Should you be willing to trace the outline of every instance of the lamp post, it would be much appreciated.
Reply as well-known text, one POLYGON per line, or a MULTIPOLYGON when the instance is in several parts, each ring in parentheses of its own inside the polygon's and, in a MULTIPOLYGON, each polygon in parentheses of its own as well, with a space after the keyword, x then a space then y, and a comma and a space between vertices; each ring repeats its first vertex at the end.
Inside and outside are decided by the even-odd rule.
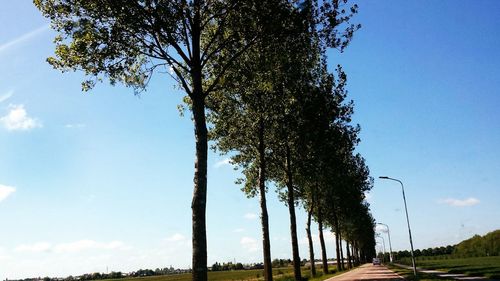
POLYGON ((388 236, 390 251, 390 262, 392 263, 393 261, 392 248, 390 235, 390 231, 388 225, 383 223, 377 223, 378 225, 382 225, 386 227, 388 236))
POLYGON ((385 255, 386 251, 385 244, 385 240, 381 234, 379 233, 377 233, 377 237, 382 239, 383 251, 383 256, 382 260, 384 264, 385 262, 385 255))
POLYGON ((384 179, 389 180, 396 181, 400 183, 402 188, 402 192, 405 208, 406 217, 407 221, 411 250, 412 262, 414 274, 416 276, 417 274, 415 261, 413 245, 411 231, 408 214, 406 201, 405 197, 404 186, 402 182, 400 180, 392 178, 385 176, 379 176, 380 179, 384 179))

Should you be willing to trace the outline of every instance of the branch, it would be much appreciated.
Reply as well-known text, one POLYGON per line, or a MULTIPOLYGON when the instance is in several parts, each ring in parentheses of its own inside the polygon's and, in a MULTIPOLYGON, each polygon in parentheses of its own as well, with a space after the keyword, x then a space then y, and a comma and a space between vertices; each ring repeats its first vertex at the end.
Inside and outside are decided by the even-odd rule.
POLYGON ((176 79, 177 81, 181 83, 187 94, 191 97, 192 97, 192 92, 188 85, 188 84, 185 79, 182 75, 182 73, 173 65, 171 65, 172 68, 176 75, 178 79, 176 79))
MULTIPOLYGON (((189 41, 189 37, 188 34, 190 34, 190 30, 188 26, 190 25, 186 24, 186 20, 182 20, 183 30, 184 43, 185 43, 188 53, 189 58, 191 61, 193 57, 192 54, 191 49, 191 45, 189 41)), ((187 19, 187 14, 186 17, 187 19)))
MULTIPOLYGON (((222 48, 217 48, 213 51, 208 54, 207 54, 215 41, 222 33, 225 25, 221 24, 217 29, 217 30, 203 49, 202 55, 201 58, 202 65, 206 64, 206 61, 208 61, 212 55, 221 49, 222 48)), ((218 45, 224 47, 228 43, 226 42, 222 43, 218 45)))
POLYGON ((217 85, 224 74, 234 61, 238 58, 245 52, 255 43, 257 42, 257 37, 254 37, 247 45, 231 57, 228 61, 223 67, 222 69, 213 81, 211 85, 209 87, 204 93, 205 97, 211 92, 212 92, 217 85))

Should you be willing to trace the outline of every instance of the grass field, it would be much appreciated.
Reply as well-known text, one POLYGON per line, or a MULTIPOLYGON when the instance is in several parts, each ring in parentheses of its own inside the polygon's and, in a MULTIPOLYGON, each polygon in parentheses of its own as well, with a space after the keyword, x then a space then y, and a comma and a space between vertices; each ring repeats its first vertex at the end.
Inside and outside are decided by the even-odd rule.
POLYGON ((416 278, 414 275, 412 270, 399 267, 392 265, 388 265, 388 268, 392 270, 402 276, 407 280, 431 281, 435 281, 439 280, 442 281, 455 280, 453 279, 449 279, 439 278, 428 274, 418 273, 416 278))
MULTIPOLYGON (((237 270, 233 271, 224 271, 208 272, 208 280, 213 281, 238 281, 242 280, 249 281, 257 281, 264 280, 263 274, 263 270, 237 270)), ((106 281, 192 281, 192 274, 177 274, 175 275, 168 275, 144 277, 133 278, 111 279, 106 281)), ((293 280, 293 267, 285 267, 283 268, 273 268, 273 280, 278 281, 293 280)), ((318 270, 318 276, 314 278, 309 278, 309 269, 303 268, 302 271, 302 275, 310 281, 320 281, 326 279, 335 275, 335 274, 322 275, 321 269, 318 270)), ((332 272, 335 270, 335 266, 328 269, 332 272)))
POLYGON ((472 276, 482 276, 493 279, 500 279, 500 255, 495 257, 486 257, 464 258, 441 259, 437 260, 417 260, 417 267, 421 267, 427 269, 432 269, 445 271, 451 273, 461 273, 466 274, 472 276))

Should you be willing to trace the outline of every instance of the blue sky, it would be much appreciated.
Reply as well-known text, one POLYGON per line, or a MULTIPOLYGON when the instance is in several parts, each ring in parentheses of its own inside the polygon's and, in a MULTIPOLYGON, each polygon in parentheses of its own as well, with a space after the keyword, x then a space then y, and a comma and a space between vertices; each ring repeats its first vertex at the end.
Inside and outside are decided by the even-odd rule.
MULTIPOLYGON (((44 60, 53 53, 53 33, 30 1, 7 1, 0 13, 0 152, 0 279, 35 276, 58 276, 108 270, 123 271, 170 266, 190 267, 191 202, 194 151, 193 128, 189 115, 180 118, 176 105, 180 104, 183 94, 174 88, 173 80, 164 75, 156 75, 147 91, 138 97, 130 89, 120 86, 112 87, 104 82, 87 94, 80 91, 81 73, 61 73, 52 69, 44 60)), ((356 105, 355 121, 362 126, 360 151, 366 159, 373 176, 385 175, 401 179, 405 186, 415 247, 422 248, 453 244, 474 234, 482 234, 499 228, 500 168, 500 114, 500 67, 499 3, 495 1, 359 1, 360 13, 355 19, 363 25, 345 54, 329 51, 331 68, 341 62, 349 77, 349 92, 356 105)), ((227 261, 255 262, 261 259, 258 199, 247 199, 233 181, 240 175, 228 165, 224 157, 211 153, 209 157, 208 230, 209 263, 227 261)), ((393 250, 409 249, 402 197, 397 182, 377 180, 368 197, 375 219, 390 226, 393 250)), ((273 258, 289 258, 291 254, 287 209, 271 190, 269 204, 273 258)), ((304 210, 298 210, 301 258, 306 258, 304 210)), ((327 241, 329 257, 335 252, 330 234, 327 241)))

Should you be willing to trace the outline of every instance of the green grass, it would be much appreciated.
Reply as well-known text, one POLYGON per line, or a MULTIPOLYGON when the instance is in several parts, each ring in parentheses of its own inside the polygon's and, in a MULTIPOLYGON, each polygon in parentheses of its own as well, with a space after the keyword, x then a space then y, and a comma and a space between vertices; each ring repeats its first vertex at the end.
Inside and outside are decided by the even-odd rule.
MULTIPOLYGON (((242 280, 249 281, 260 281, 264 280, 263 274, 263 270, 237 270, 233 271, 226 271, 208 272, 208 280, 213 281, 238 281, 242 280)), ((192 281, 192 274, 176 274, 174 275, 168 275, 132 278, 111 279, 105 281, 192 281)), ((293 267, 284 267, 282 268, 273 268, 273 281, 282 281, 293 280, 293 267)), ((321 268, 318 268, 316 277, 312 278, 309 275, 310 271, 306 268, 302 268, 302 276, 309 281, 321 281, 336 275, 340 273, 335 272, 335 267, 330 267, 329 270, 335 273, 323 275, 321 268)))
POLYGON ((440 259, 433 260, 427 259, 425 260, 421 259, 417 260, 417 267, 428 269, 432 269, 444 271, 450 273, 460 273, 465 274, 471 276, 483 276, 492 279, 500 279, 500 255, 495 257, 484 257, 462 258, 440 259))
POLYGON ((450 279, 438 278, 432 275, 420 273, 417 274, 417 277, 414 276, 413 271, 413 270, 403 268, 392 265, 387 265, 388 268, 402 276, 407 280, 431 281, 435 281, 440 280, 440 281, 447 280, 453 280, 455 279, 450 279))
MULTIPOLYGON (((310 270, 307 268, 303 267, 302 270, 302 276, 304 280, 311 281, 321 281, 327 279, 345 272, 345 271, 341 272, 337 272, 336 270, 336 266, 329 266, 329 274, 323 274, 322 267, 318 266, 317 265, 316 276, 311 278, 310 274, 310 270)), ((286 274, 280 276, 275 274, 273 268, 273 281, 293 281, 294 279, 293 272, 293 268, 290 268, 290 273, 286 274)))

